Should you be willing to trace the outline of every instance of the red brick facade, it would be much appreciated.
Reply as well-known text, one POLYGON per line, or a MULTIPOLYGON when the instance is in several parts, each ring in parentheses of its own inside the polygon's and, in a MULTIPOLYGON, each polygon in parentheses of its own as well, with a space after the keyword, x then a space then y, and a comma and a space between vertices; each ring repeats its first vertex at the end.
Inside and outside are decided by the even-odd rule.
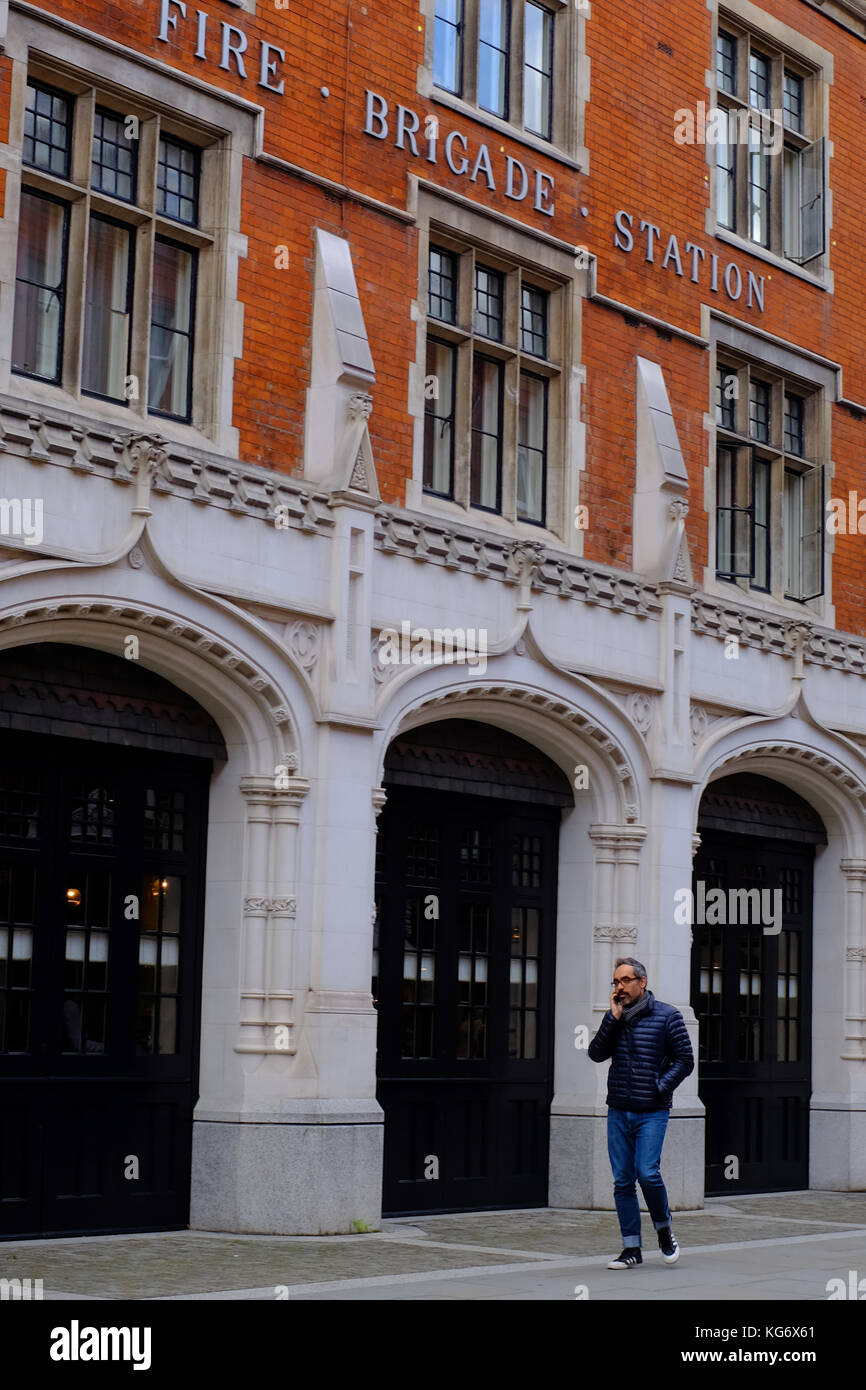
MULTIPOLYGON (((412 171, 565 242, 588 247, 597 259, 597 293, 693 335, 702 334, 700 305, 709 301, 738 319, 841 366, 846 401, 866 406, 866 368, 862 352, 861 208, 864 38, 802 0, 763 0, 762 10, 832 53, 834 66, 829 92, 832 293, 739 247, 717 244, 705 224, 710 174, 704 146, 674 143, 674 111, 708 100, 705 73, 713 64, 711 11, 687 0, 638 8, 619 0, 594 5, 585 29, 590 74, 584 138, 592 162, 586 175, 452 109, 443 112, 417 90, 425 53, 425 19, 417 3, 376 5, 334 0, 313 7, 259 3, 255 15, 220 0, 208 0, 205 12, 167 0, 166 41, 159 40, 160 0, 129 6, 94 0, 56 0, 42 9, 264 107, 264 151, 336 185, 335 189, 251 158, 244 161, 242 230, 250 248, 241 264, 238 295, 245 312, 243 355, 236 365, 234 413, 243 459, 297 475, 302 466, 305 394, 309 379, 315 227, 349 238, 376 371, 371 437, 383 499, 400 504, 411 467, 413 424, 407 405, 416 332, 409 307, 419 293, 417 232, 411 222, 389 214, 407 208, 407 174, 412 171), (451 173, 440 156, 436 167, 395 146, 393 121, 398 102, 424 118, 436 112, 446 128, 464 133, 471 151, 486 140, 499 171, 508 154, 555 178, 555 217, 505 197, 500 176, 495 190, 451 173), (699 284, 660 263, 669 235, 705 249, 699 284), (391 127, 387 141, 364 135, 365 93, 370 89, 388 95, 391 127), (745 288, 736 304, 710 288, 709 257, 717 252, 720 270, 735 261, 745 288), (635 247, 628 255, 614 245, 614 215, 623 208, 634 216, 635 247), (231 50, 226 71, 219 64, 226 25, 245 34, 244 77, 231 50), (654 265, 647 264, 638 225, 644 218, 660 227, 654 265), (765 311, 746 303, 748 271, 764 277, 765 311), (288 248, 288 269, 275 267, 280 245, 288 248), (284 79, 284 94, 267 89, 284 79)), ((587 451, 579 498, 590 507, 583 552, 590 559, 627 568, 632 562, 635 354, 649 356, 663 367, 694 499, 702 498, 708 444, 702 416, 711 408, 707 349, 587 300, 582 305, 583 418, 587 428, 587 451)), ((833 494, 841 497, 865 484, 866 413, 835 402, 832 411, 833 494)), ((864 635, 859 537, 840 535, 832 562, 837 626, 864 635)), ((708 515, 695 499, 687 522, 696 579, 708 558, 708 515)), ((0 104, 9 102, 9 63, 2 62, 0 104)), ((227 35, 232 48, 244 47, 237 34, 227 35)))

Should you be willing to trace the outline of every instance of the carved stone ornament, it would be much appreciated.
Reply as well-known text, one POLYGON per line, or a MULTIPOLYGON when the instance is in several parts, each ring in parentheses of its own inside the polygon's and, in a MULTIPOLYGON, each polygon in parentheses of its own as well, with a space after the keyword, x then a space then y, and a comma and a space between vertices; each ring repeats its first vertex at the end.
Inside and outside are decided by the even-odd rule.
POLYGON ((593 939, 598 942, 627 941, 637 941, 637 928, 632 926, 599 926, 593 928, 593 939))
POLYGON ((129 443, 129 454, 134 465, 137 470, 144 473, 149 481, 153 481, 159 471, 165 464, 167 456, 161 437, 157 435, 139 435, 133 437, 129 443))
POLYGON ((674 498, 669 501, 668 508, 668 513, 672 520, 676 521, 683 520, 688 513, 689 509, 689 503, 687 499, 683 498, 674 498))
POLYGON ((364 392, 360 392, 350 395, 347 408, 350 419, 354 420, 358 419, 369 420, 372 413, 373 403, 373 398, 371 394, 364 392))
POLYGON ((320 653, 321 639, 320 631, 317 625, 309 621, 299 620, 289 626, 286 633, 286 639, 290 652, 298 662, 306 671, 311 672, 315 665, 320 653))
POLYGON ((263 897, 249 897, 244 899, 244 913, 248 915, 279 913, 288 917, 296 917, 296 897, 283 897, 270 899, 263 897))
POLYGON ((692 744, 696 745, 703 739, 708 723, 708 716, 707 711, 702 705, 693 703, 690 707, 690 712, 689 716, 692 744))
POLYGON ((359 450, 349 482, 349 486, 363 491, 368 491, 368 481, 366 468, 362 449, 359 450))
POLYGON ((626 702, 626 709, 630 719, 640 733, 646 734, 651 726, 653 717, 653 703, 650 697, 644 692, 630 692, 626 702))

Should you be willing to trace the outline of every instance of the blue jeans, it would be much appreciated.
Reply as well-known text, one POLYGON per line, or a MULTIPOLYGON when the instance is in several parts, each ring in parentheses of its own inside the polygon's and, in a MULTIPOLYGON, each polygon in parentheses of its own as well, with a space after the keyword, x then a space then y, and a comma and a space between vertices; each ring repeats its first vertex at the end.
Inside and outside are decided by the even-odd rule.
POLYGON ((660 1160, 669 1114, 667 1109, 641 1113, 609 1109, 607 1125, 608 1152, 614 1179, 614 1199, 622 1235, 624 1248, 641 1246, 641 1218, 634 1180, 639 1181, 655 1230, 670 1224, 671 1220, 666 1191, 660 1172, 660 1160))

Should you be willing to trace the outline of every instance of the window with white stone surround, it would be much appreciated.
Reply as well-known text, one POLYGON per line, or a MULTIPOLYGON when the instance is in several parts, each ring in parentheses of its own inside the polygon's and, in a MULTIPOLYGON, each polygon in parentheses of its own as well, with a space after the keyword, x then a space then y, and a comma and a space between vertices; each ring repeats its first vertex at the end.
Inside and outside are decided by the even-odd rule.
POLYGON ((441 104, 468 110, 485 122, 519 134, 525 142, 577 155, 582 120, 579 84, 582 31, 589 5, 568 0, 422 0, 422 9, 427 18, 423 93, 441 104))
POLYGON ((492 223, 483 215, 461 211, 458 232, 448 202, 427 190, 420 196, 425 218, 419 267, 417 379, 424 387, 417 395, 415 469, 406 501, 423 510, 526 537, 547 533, 574 548, 578 455, 583 437, 576 400, 573 357, 578 339, 579 271, 573 257, 519 230, 492 223))
POLYGON ((714 319, 713 410, 706 422, 714 440, 706 500, 710 514, 710 562, 704 586, 719 595, 737 589, 759 603, 807 612, 832 626, 831 588, 833 539, 826 524, 828 497, 831 491, 830 403, 835 396, 835 379, 825 366, 775 340, 761 338, 731 321, 714 319))
MULTIPOLYGON (((802 35, 758 9, 747 0, 724 0, 716 12, 709 109, 695 127, 694 138, 705 140, 712 171, 712 209, 708 228, 724 239, 740 241, 754 252, 824 281, 829 274, 828 233, 830 214, 827 137, 829 133, 828 91, 832 76, 832 56, 802 35)), ((676 113, 681 125, 685 107, 676 113)))
POLYGON ((237 434, 232 424, 233 366, 241 345, 236 295, 237 259, 247 250, 239 229, 241 159, 253 149, 254 121, 232 98, 185 91, 185 82, 134 56, 119 58, 71 23, 62 43, 63 59, 46 58, 40 20, 15 16, 10 23, 10 50, 14 58, 9 149, 15 157, 4 221, 12 234, 0 242, 1 325, 9 356, 0 366, 0 389, 44 405, 60 406, 237 454, 237 434))

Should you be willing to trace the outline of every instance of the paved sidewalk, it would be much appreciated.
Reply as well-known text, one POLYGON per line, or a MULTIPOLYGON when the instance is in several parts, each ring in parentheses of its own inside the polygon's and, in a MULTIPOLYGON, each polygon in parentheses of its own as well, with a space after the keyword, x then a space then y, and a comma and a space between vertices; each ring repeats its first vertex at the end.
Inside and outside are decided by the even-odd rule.
POLYGON ((620 1300, 827 1300, 827 1281, 833 1278, 849 1279, 849 1271, 866 1272, 866 1193, 803 1192, 708 1200, 701 1211, 674 1213, 673 1226, 683 1253, 678 1265, 663 1265, 648 1218, 644 1215, 645 1265, 633 1271, 608 1271, 605 1264, 621 1248, 615 1213, 550 1209, 421 1217, 384 1221, 379 1232, 349 1236, 307 1237, 229 1236, 202 1232, 0 1243, 0 1278, 43 1278, 44 1299, 301 1300, 620 1300))

